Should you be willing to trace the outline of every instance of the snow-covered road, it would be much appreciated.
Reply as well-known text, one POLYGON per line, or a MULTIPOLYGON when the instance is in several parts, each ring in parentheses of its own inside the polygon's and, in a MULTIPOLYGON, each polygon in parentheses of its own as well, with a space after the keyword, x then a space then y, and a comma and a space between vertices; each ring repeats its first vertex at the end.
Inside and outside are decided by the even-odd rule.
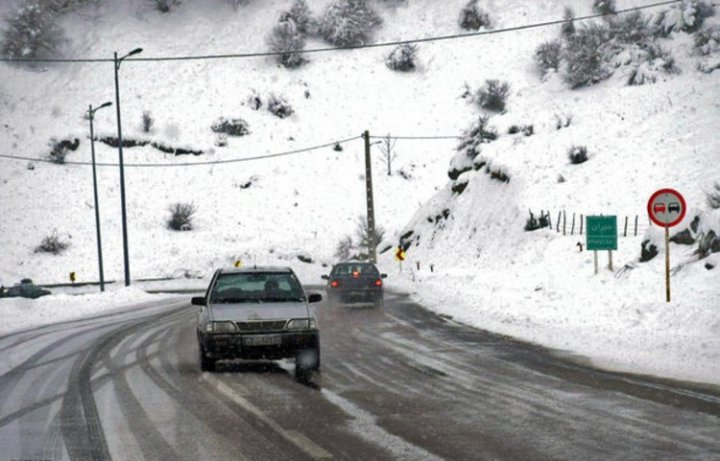
POLYGON ((548 350, 457 324, 422 308, 405 295, 389 293, 385 310, 318 305, 324 368, 307 383, 294 380, 291 363, 219 364, 218 373, 199 373, 195 337, 195 311, 186 298, 161 299, 84 319, 45 326, 0 336, 2 355, 20 357, 19 363, 1 365, 0 388, 0 451, 9 459, 126 459, 507 459, 713 459, 720 456, 720 392, 682 384, 600 371, 565 359, 548 350))

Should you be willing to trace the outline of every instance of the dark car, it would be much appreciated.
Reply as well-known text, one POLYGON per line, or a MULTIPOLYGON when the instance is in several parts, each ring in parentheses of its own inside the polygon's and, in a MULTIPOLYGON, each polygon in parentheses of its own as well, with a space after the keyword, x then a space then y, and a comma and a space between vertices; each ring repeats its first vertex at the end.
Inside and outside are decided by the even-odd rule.
POLYGON ((297 374, 317 370, 320 366, 320 347, 317 321, 309 304, 321 301, 321 294, 306 294, 296 275, 290 268, 278 267, 258 267, 254 268, 229 268, 217 270, 213 276, 205 296, 192 298, 192 304, 202 306, 198 316, 197 336, 200 354, 200 366, 202 371, 215 371, 216 361, 226 359, 275 360, 295 357, 297 374))
POLYGON ((51 292, 39 286, 33 284, 32 279, 23 279, 20 283, 6 289, 3 287, 0 291, 0 297, 20 297, 34 299, 51 294, 51 292))
POLYGON ((383 279, 388 275, 380 273, 374 264, 366 262, 348 262, 334 265, 329 275, 323 275, 322 279, 327 280, 327 290, 329 302, 338 303, 371 303, 378 307, 383 307, 383 279))

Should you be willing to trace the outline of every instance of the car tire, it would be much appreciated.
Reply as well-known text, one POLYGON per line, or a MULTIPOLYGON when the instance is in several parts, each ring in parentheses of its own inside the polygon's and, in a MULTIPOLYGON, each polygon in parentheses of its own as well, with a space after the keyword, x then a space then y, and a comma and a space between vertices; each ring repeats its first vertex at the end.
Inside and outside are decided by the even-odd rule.
POLYGON ((206 372, 214 372, 216 369, 216 361, 206 355, 201 346, 199 348, 199 357, 200 367, 201 371, 206 372))

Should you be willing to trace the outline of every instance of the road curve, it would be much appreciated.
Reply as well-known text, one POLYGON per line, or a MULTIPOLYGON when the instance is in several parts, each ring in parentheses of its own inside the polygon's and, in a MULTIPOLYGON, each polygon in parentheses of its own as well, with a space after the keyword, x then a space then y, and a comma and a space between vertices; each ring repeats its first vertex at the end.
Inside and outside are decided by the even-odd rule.
POLYGON ((384 310, 320 304, 316 309, 321 327, 322 370, 307 381, 296 380, 291 362, 245 363, 219 363, 217 373, 199 373, 194 327, 196 310, 185 298, 134 306, 128 310, 28 330, 0 337, 0 460, 269 460, 378 459, 637 460, 720 460, 720 389, 596 370, 535 346, 460 325, 422 309, 403 294, 389 293, 384 310))

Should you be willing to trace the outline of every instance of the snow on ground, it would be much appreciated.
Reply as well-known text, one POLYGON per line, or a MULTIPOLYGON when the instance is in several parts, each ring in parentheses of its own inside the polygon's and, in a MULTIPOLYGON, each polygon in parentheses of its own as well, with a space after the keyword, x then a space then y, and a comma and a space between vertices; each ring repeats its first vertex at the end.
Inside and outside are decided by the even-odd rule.
MULTIPOLYGON (((420 45, 418 72, 400 75, 382 64, 387 48, 312 54, 309 64, 293 72, 277 67, 271 59, 164 62, 123 62, 120 72, 124 136, 207 151, 203 157, 173 157, 150 147, 125 148, 125 163, 139 164, 238 159, 334 142, 362 134, 408 136, 458 135, 481 113, 460 97, 466 83, 477 89, 488 78, 506 79, 512 86, 507 112, 490 117, 501 137, 483 148, 482 156, 511 175, 510 184, 499 184, 478 171, 463 174, 469 186, 460 197, 451 193, 446 172, 456 144, 455 140, 398 140, 393 176, 386 176, 377 146, 373 146, 376 219, 387 231, 385 244, 397 245, 399 236, 411 228, 423 236, 420 245, 411 247, 402 278, 390 251, 381 256, 380 266, 389 273, 388 286, 410 290, 422 302, 463 322, 592 358, 600 366, 720 384, 720 269, 705 270, 706 261, 720 266, 717 254, 697 263, 690 248, 672 244, 673 303, 664 303, 662 257, 643 264, 636 263, 643 238, 663 245, 646 219, 645 204, 653 190, 673 186, 685 194, 689 207, 688 220, 700 213, 711 223, 703 195, 720 176, 718 138, 720 72, 700 73, 690 34, 678 33, 660 43, 671 50, 682 72, 643 86, 625 86, 627 68, 618 70, 612 79, 588 88, 570 91, 557 75, 542 79, 531 59, 537 45, 558 36, 555 27, 420 45), (616 269, 630 262, 633 270, 592 275, 592 254, 576 249, 581 238, 548 231, 522 232, 528 210, 576 213, 640 217, 640 236, 622 238, 614 257, 616 269), (219 147, 209 127, 219 116, 246 118, 252 133, 219 147), (246 104, 252 93, 286 95, 296 112, 284 121, 246 104), (568 165, 566 152, 571 144, 587 145, 591 160, 581 165, 568 165), (512 124, 534 124, 534 136, 506 135, 512 124), (157 121, 151 133, 142 133, 140 118, 147 109, 157 121), (556 130, 556 116, 573 116, 569 127, 556 130), (431 224, 426 221, 447 208, 451 218, 431 224), (413 281, 408 271, 417 260, 423 265, 413 281), (437 272, 426 271, 432 261, 437 272)), ((354 138, 339 152, 330 148, 262 161, 173 168, 126 167, 131 272, 134 278, 208 276, 214 268, 235 262, 292 265, 305 283, 319 283, 341 237, 353 231, 357 217, 365 213, 363 141, 354 138), (193 232, 170 232, 164 227, 169 204, 193 201, 198 208, 193 232), (315 264, 299 263, 297 254, 311 255, 315 264)), ((39 283, 63 282, 73 270, 81 281, 97 280, 92 176, 88 166, 20 162, 0 159, 0 283, 8 286, 27 276, 39 283), (60 257, 32 251, 54 228, 71 246, 60 257)), ((252 2, 235 13, 224 1, 185 2, 166 16, 154 11, 146 1, 126 0, 94 4, 62 20, 70 39, 68 56, 110 57, 142 45, 144 57, 265 50, 263 38, 289 1, 252 2)), ((67 159, 89 161, 88 124, 81 116, 88 106, 114 100, 111 63, 55 65, 38 72, 0 65, 0 153, 46 158, 50 138, 79 137, 82 146, 67 159)), ((416 0, 398 8, 377 7, 386 21, 374 38, 379 41, 458 33, 457 16, 465 0, 438 2, 416 0)), ((106 279, 123 279, 117 169, 111 166, 98 168, 106 279)), ((487 3, 498 28, 561 18, 566 1, 509 1, 487 3)), ((98 112, 95 127, 99 134, 115 134, 114 108, 98 112)), ((32 308, 68 294, 9 307, 24 319, 32 308)), ((98 161, 114 163, 117 150, 96 142, 98 161)), ((590 14, 590 1, 571 2, 578 15, 590 14)), ((648 3, 639 1, 618 1, 619 8, 648 3)), ((327 1, 310 4, 317 13, 327 1)), ((311 39, 307 47, 326 46, 311 39)))
POLYGON ((22 298, 0 298, 0 311, 2 318, 0 325, 0 335, 17 330, 90 316, 111 311, 124 306, 160 300, 168 296, 150 294, 139 288, 130 286, 117 289, 110 289, 103 293, 65 294, 52 294, 34 300, 22 298))

